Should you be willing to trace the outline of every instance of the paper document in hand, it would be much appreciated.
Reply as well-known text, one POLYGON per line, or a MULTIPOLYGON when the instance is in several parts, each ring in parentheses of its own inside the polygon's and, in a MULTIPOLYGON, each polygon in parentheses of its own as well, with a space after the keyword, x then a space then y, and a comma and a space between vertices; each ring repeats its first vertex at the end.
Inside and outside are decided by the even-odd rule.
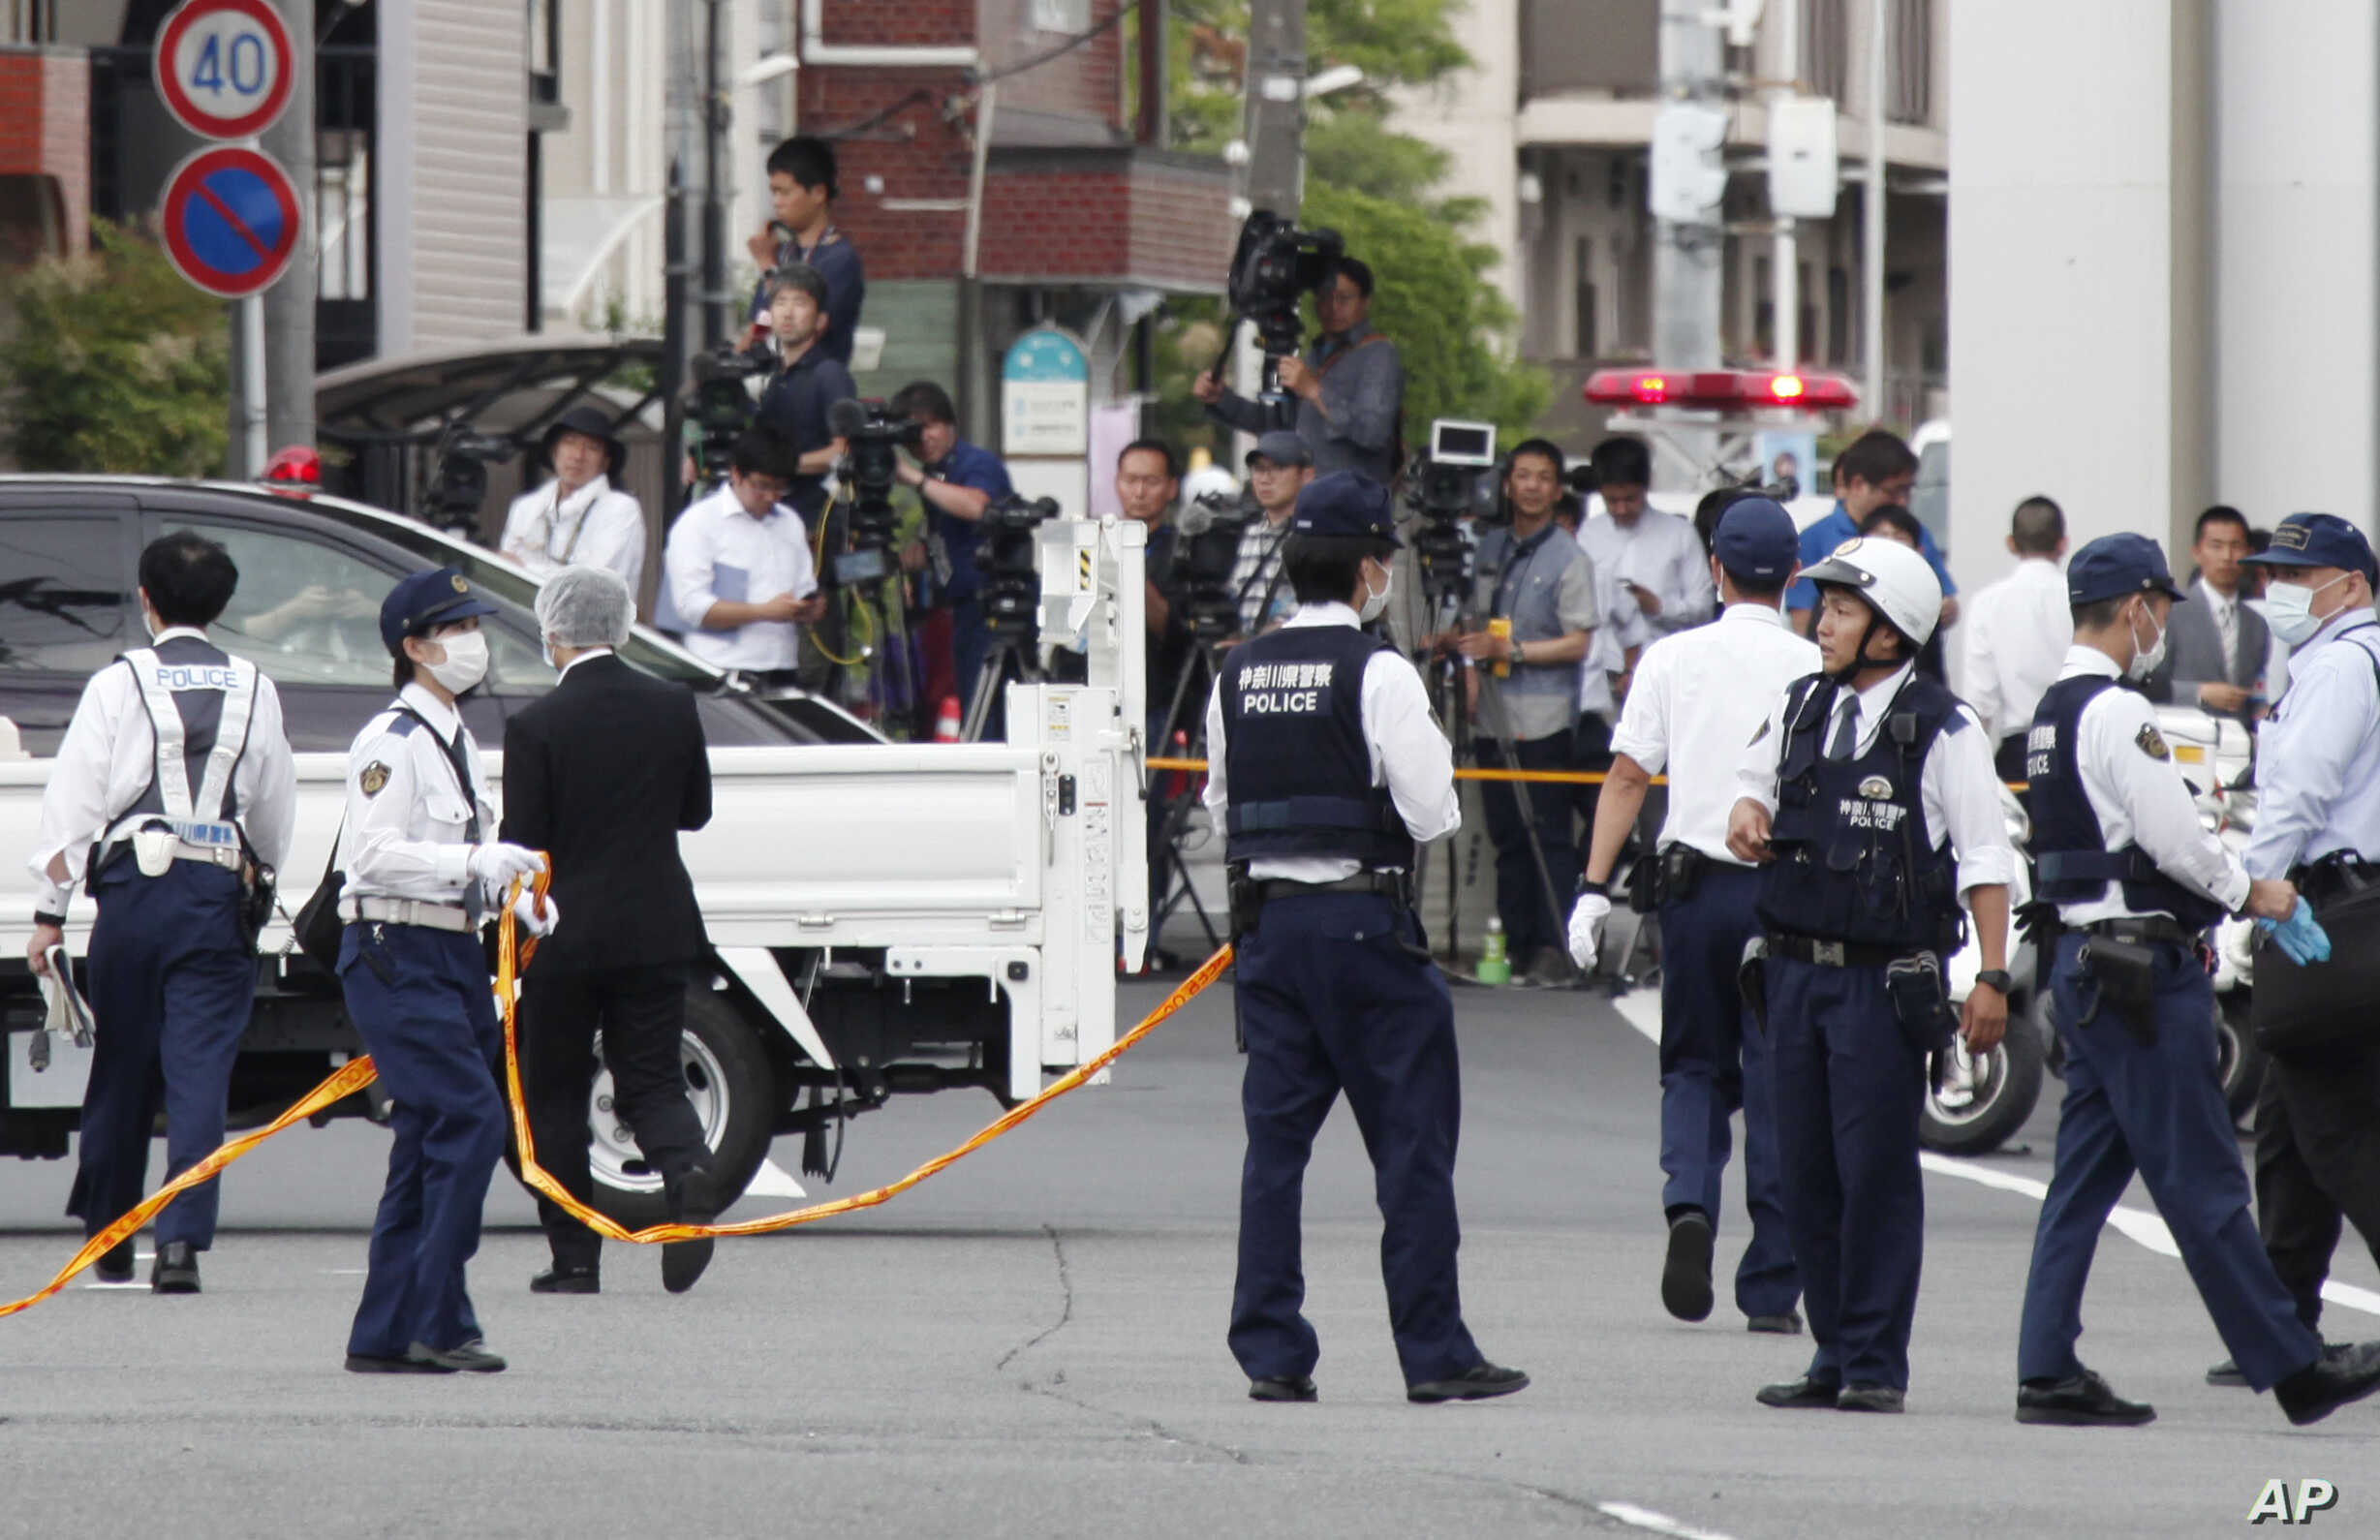
POLYGON ((93 1021, 88 1005, 73 983, 71 964, 63 944, 52 946, 47 953, 48 970, 41 980, 47 1002, 46 1032, 68 1038, 77 1047, 89 1048, 93 1040, 93 1021))

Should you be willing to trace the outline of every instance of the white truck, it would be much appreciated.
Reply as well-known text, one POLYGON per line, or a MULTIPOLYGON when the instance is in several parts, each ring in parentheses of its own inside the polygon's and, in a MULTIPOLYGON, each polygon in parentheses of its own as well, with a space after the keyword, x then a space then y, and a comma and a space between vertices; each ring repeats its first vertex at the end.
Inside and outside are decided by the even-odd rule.
MULTIPOLYGON (((1010 1104, 1113 1043, 1118 957, 1136 969, 1146 944, 1142 526, 1111 520, 1043 523, 1036 533, 1042 642, 1080 650, 1089 683, 1010 685, 1005 707, 1011 742, 951 745, 836 744, 713 748, 714 816, 682 844, 711 941, 692 1001, 683 1054, 689 1087, 721 1167, 742 1190, 779 1133, 810 1133, 808 1165, 821 1165, 850 1113, 883 1106, 892 1094, 978 1086, 1010 1104)), ((48 760, 0 761, 0 1155, 64 1156, 86 1082, 89 1053, 52 1036, 46 1070, 30 1067, 43 1006, 25 961, 33 899, 27 870, 48 760)), ((234 1127, 262 1124, 360 1047, 332 982, 291 948, 284 916, 262 939, 257 1002, 232 1091, 234 1127)), ((282 876, 284 915, 300 904, 323 867, 340 812, 344 755, 300 752, 297 836, 282 876)), ((594 1089, 593 1152, 600 1207, 631 1225, 661 1217, 659 1181, 612 1115, 607 1076, 594 1089)), ((518 627, 534 585, 479 552, 456 546, 507 611, 490 628, 518 627)), ((94 910, 79 895, 68 919, 69 951, 81 957, 94 910)), ((325 1115, 386 1116, 377 1087, 325 1115)), ((421 541, 446 539, 410 524, 404 542, 436 559, 421 541)), ((487 757, 501 786, 501 753, 487 757)))

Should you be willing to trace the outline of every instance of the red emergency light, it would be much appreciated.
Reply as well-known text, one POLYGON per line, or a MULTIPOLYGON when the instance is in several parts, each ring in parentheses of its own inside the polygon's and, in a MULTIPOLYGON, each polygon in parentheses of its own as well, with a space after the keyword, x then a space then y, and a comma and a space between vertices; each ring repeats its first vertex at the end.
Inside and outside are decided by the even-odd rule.
POLYGON ((1743 411, 1778 408, 1808 411, 1842 410, 1857 405, 1857 393, 1849 381, 1842 376, 1752 370, 1672 371, 1641 369, 1599 369, 1587 380, 1583 392, 1588 403, 1600 406, 1677 406, 1723 411, 1743 411))
POLYGON ((308 446, 290 446, 274 453, 260 480, 264 488, 279 495, 302 498, 321 490, 321 463, 319 453, 308 446))

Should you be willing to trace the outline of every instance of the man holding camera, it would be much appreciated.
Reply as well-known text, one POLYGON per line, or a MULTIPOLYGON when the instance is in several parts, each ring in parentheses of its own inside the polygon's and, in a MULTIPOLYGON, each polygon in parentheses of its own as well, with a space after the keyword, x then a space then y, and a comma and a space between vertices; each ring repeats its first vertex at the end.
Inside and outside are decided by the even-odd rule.
POLYGON ((827 503, 826 480, 847 446, 833 431, 829 420, 832 404, 857 395, 850 372, 825 345, 833 331, 827 308, 828 285, 822 274, 806 264, 792 263, 772 273, 764 282, 775 344, 775 366, 761 393, 756 424, 777 436, 794 454, 786 500, 804 520, 815 522, 824 513, 827 503))
POLYGON ((1351 469, 1384 485, 1392 484, 1399 470, 1399 432, 1404 387, 1401 360, 1395 345, 1372 329, 1368 319, 1375 286, 1371 268, 1355 258, 1342 257, 1329 268, 1315 293, 1321 334, 1301 357, 1283 357, 1279 364, 1280 387, 1295 400, 1294 412, 1279 415, 1223 387, 1221 376, 1224 358, 1193 379, 1193 393, 1214 420, 1241 432, 1259 435, 1278 428, 1292 429, 1305 444, 1316 475, 1351 469))
POLYGON ((863 266, 855 247, 833 225, 833 203, 838 192, 838 165, 831 141, 805 134, 782 141, 769 155, 766 166, 773 220, 748 239, 747 250, 764 275, 753 307, 755 321, 766 321, 770 307, 767 273, 796 264, 816 270, 824 281, 819 302, 832 319, 822 348, 837 363, 849 368, 865 293, 863 266), (782 242, 777 238, 780 230, 788 234, 782 242))
POLYGON ((786 505, 798 463, 790 450, 772 435, 755 427, 734 443, 726 484, 685 509, 672 527, 665 551, 664 580, 675 610, 689 627, 682 643, 699 659, 765 685, 795 683, 801 627, 817 622, 824 609, 802 516, 786 505))
POLYGON ((959 437, 952 399, 940 385, 920 380, 904 386, 888 403, 894 416, 907 418, 917 431, 912 463, 904 462, 896 473, 900 483, 914 490, 927 508, 927 588, 932 597, 917 627, 926 681, 923 699, 931 705, 955 694, 964 714, 970 707, 990 643, 979 601, 981 582, 977 552, 984 511, 995 502, 1012 495, 1012 484, 999 456, 959 437))

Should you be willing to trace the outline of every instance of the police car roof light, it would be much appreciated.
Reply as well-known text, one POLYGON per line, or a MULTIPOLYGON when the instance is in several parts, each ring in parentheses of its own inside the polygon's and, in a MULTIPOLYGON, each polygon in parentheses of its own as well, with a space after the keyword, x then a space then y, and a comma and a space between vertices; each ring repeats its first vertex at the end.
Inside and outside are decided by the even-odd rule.
POLYGON ((320 489, 322 479, 320 455, 314 448, 304 446, 289 446, 276 452, 269 461, 260 480, 266 489, 285 495, 303 496, 320 489))
POLYGON ((1584 396, 1590 404, 1601 406, 1676 406, 1729 411, 1776 408, 1821 411, 1847 409, 1857 404, 1857 391, 1846 378, 1838 375, 1750 370, 1668 371, 1654 369, 1606 369, 1593 372, 1585 384, 1584 396))

